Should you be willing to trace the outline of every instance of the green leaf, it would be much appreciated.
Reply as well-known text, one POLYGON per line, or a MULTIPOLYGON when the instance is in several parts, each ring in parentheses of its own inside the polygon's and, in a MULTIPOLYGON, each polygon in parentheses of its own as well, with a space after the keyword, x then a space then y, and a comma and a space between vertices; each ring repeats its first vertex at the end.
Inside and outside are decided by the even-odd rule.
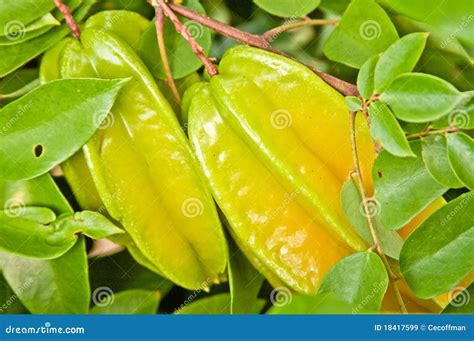
POLYGON ((321 1, 321 0, 259 0, 254 0, 255 4, 267 12, 276 16, 287 18, 293 18, 306 16, 317 8, 321 1))
POLYGON ((474 268, 474 230, 472 214, 474 210, 474 193, 470 192, 462 195, 437 211, 425 220, 407 239, 402 249, 400 257, 400 267, 405 280, 416 295, 421 298, 431 298, 450 290, 469 274, 474 268))
POLYGON ((4 36, 0 36, 0 45, 9 45, 18 44, 34 38, 47 32, 55 26, 59 26, 61 23, 50 13, 48 13, 43 16, 32 23, 26 26, 26 27, 22 25, 12 26, 15 30, 10 31, 4 36))
POLYGON ((460 188, 464 186, 456 175, 451 167, 448 157, 447 140, 445 136, 441 135, 433 135, 422 139, 422 153, 425 164, 428 171, 437 182, 446 187, 451 188, 460 188))
POLYGON ((371 125, 370 129, 372 137, 378 141, 387 151, 396 156, 403 157, 414 157, 414 156, 404 132, 399 123, 385 103, 378 101, 371 103, 369 110, 369 114, 371 125))
POLYGON ((410 74, 403 74, 397 77, 381 95, 381 100, 387 103, 395 115, 400 119, 409 122, 421 123, 438 119, 452 111, 462 99, 461 93, 453 86, 449 83, 432 75, 416 73, 410 74))
POLYGON ((29 206, 46 207, 54 211, 56 214, 61 213, 73 213, 73 210, 67 201, 61 193, 50 175, 46 174, 39 177, 27 181, 5 182, 0 181, 0 203, 2 208, 6 210, 13 210, 13 212, 21 212, 24 208, 29 206))
POLYGON ((51 222, 51 218, 55 214, 50 210, 38 212, 38 207, 33 215, 31 210, 25 210, 27 214, 23 216, 23 211, 16 206, 13 210, 7 206, 5 210, 0 211, 0 229, 2 238, 0 240, 0 249, 18 255, 32 258, 49 259, 58 258, 72 248, 76 242, 80 232, 92 238, 97 239, 104 238, 110 235, 124 232, 98 213, 86 211, 74 213, 65 213, 56 220, 51 222), (37 221, 45 221, 52 224, 46 225, 37 221))
POLYGON ((414 141, 410 143, 411 148, 417 157, 413 158, 402 158, 392 155, 385 150, 380 153, 376 159, 373 168, 373 178, 375 190, 375 197, 379 206, 380 214, 380 220, 383 226, 388 229, 399 229, 405 225, 432 202, 445 193, 447 188, 437 183, 428 172, 421 156, 421 141, 414 141))
MULTIPOLYGON (((368 224, 360 194, 354 179, 350 178, 343 186, 341 193, 341 203, 344 211, 352 226, 355 228, 359 235, 371 245, 374 243, 368 224)), ((400 251, 403 244, 403 240, 397 232, 388 230, 383 227, 380 221, 377 208, 370 201, 369 206, 373 214, 372 218, 375 224, 378 234, 382 249, 384 250, 385 254, 395 259, 399 258, 400 251)))
MULTIPOLYGON (((389 0, 377 0, 381 3, 385 5, 392 11, 403 14, 420 22, 426 23, 434 27, 438 31, 447 33, 451 40, 459 40, 466 46, 470 46, 471 49, 474 48, 474 43, 471 39, 474 34, 474 27, 472 20, 469 16, 472 12, 472 0, 441 1, 435 3, 436 9, 428 14, 429 8, 425 0, 399 0, 395 1, 389 0)), ((449 44, 449 41, 444 43, 449 44)))
POLYGON ((442 312, 442 314, 474 314, 474 283, 471 283, 468 288, 458 287, 454 288, 449 294, 450 302, 445 308, 442 312))
POLYGON ((43 260, 19 257, 8 253, 0 252, 0 262, 5 278, 21 301, 32 314, 84 314, 88 312, 90 291, 87 279, 87 260, 84 240, 82 236, 77 244, 62 257, 52 260, 43 260))
POLYGON ((0 3, 0 36, 5 36, 8 32, 15 31, 27 25, 36 19, 37 19, 54 9, 55 6, 53 1, 49 0, 2 0, 0 3))
MULTIPOLYGON (((40 224, 48 224, 56 220, 56 215, 54 211, 48 208, 44 207, 23 207, 17 206, 11 211, 0 211, 0 216, 4 216, 5 212, 13 213, 15 218, 18 213, 22 219, 24 219, 36 222, 40 224)), ((7 210, 8 208, 7 204, 6 206, 7 210)), ((8 218, 8 213, 7 216, 8 218)))
POLYGON ((128 290, 117 293, 116 295, 112 293, 108 298, 103 301, 97 301, 95 306, 91 308, 90 313, 93 314, 155 314, 157 311, 161 296, 159 292, 155 292, 143 290, 128 290))
POLYGON ((346 104, 350 111, 355 112, 356 112, 362 109, 362 103, 360 99, 354 96, 347 96, 349 97, 345 97, 345 100, 346 104))
POLYGON ((342 63, 355 68, 359 68, 371 57, 384 51, 393 43, 398 39, 398 34, 393 24, 388 16, 380 6, 372 0, 353 0, 348 7, 343 16, 339 24, 326 41, 324 48, 324 52, 329 59, 342 63))
POLYGON ((26 309, 22 304, 5 279, 0 270, 0 314, 24 314, 29 312, 26 309))
MULTIPOLYGON (((124 40, 136 51, 138 51, 141 37, 145 30, 150 26, 150 21, 137 13, 125 10, 110 10, 100 12, 88 18, 85 28, 98 28, 103 29, 118 36, 124 40)), ((157 44, 155 35, 154 45, 157 44)), ((159 55, 155 56, 159 59, 159 55)))
POLYGON ((367 60, 362 66, 359 72, 357 79, 357 86, 360 93, 362 97, 366 99, 370 99, 374 92, 374 80, 375 68, 380 57, 380 55, 375 55, 367 60))
POLYGON ((429 33, 412 33, 403 37, 390 46, 382 55, 375 69, 375 88, 376 92, 380 93, 386 89, 397 76, 413 71, 425 47, 429 33))
POLYGON ((35 83, 38 78, 38 69, 30 68, 25 68, 23 69, 19 69, 0 80, 0 108, 4 106, 10 102, 15 98, 15 94, 21 95, 22 90, 29 86, 31 83, 35 83))
MULTIPOLYGON (((189 44, 176 30, 174 26, 168 18, 165 19, 164 35, 165 45, 170 67, 174 79, 181 78, 199 69, 203 65, 193 52, 189 44)), ((166 74, 160 58, 160 53, 157 42, 155 23, 153 21, 143 35, 140 43, 139 54, 153 75, 157 78, 162 79, 166 79, 166 74)), ((190 34, 203 48, 207 55, 211 47, 211 31, 200 24, 180 16, 180 20, 188 30, 190 34)), ((205 14, 204 7, 200 4, 198 0, 186 0, 184 3, 185 6, 201 14, 205 14)))
POLYGON ((200 299, 189 304, 177 310, 176 310, 175 314, 230 314, 230 294, 224 293, 200 299))
POLYGON ((48 171, 71 156, 85 144, 99 126, 112 106, 119 90, 124 84, 124 80, 76 79, 52 81, 36 89, 0 110, 0 126, 3 134, 0 135, 0 179, 15 180, 32 178, 48 171))
MULTIPOLYGON (((137 263, 126 250, 106 257, 94 257, 91 263, 89 269, 91 285, 93 292, 99 288, 107 287, 114 292, 118 292, 131 289, 140 289, 154 292, 159 291, 163 298, 173 287, 173 283, 167 280, 137 263)), ((91 253, 95 250, 92 248, 91 253)))
MULTIPOLYGON (((47 260, 31 259, 0 252, 0 266, 7 281, 19 298, 31 313, 39 314, 44 313, 68 313, 83 314, 88 312, 90 293, 87 270, 87 259, 84 241, 82 236, 74 247, 63 256, 53 260, 47 260)), ((22 207, 33 206, 43 206, 54 210, 56 214, 67 213, 73 213, 71 208, 49 175, 44 175, 31 180, 5 183, 0 182, 0 201, 1 207, 12 206, 22 207)))
POLYGON ((352 314, 352 309, 348 304, 332 294, 326 294, 323 296, 311 296, 297 295, 291 296, 291 299, 287 299, 286 304, 277 304, 272 306, 265 314, 278 314, 282 315, 293 314, 352 314))
POLYGON ((375 313, 380 311, 382 301, 388 286, 388 274, 382 261, 378 255, 369 251, 364 252, 360 252, 345 258, 334 265, 325 276, 317 294, 319 296, 331 295, 338 298, 345 303, 352 309, 352 313, 375 313))
POLYGON ((452 168, 457 176, 465 186, 474 191, 474 142, 472 138, 465 134, 459 133, 457 134, 449 134, 447 138, 448 157, 452 168))
POLYGON ((431 123, 431 127, 434 129, 441 129, 454 126, 461 130, 474 129, 474 96, 471 94, 464 98, 457 107, 447 115, 438 120, 431 123))
POLYGON ((235 244, 231 243, 231 250, 229 260, 229 282, 231 299, 230 314, 255 314, 260 312, 261 305, 257 297, 263 283, 264 279, 263 275, 254 268, 235 244))
MULTIPOLYGON (((23 65, 27 62, 36 57, 53 46, 57 43, 71 31, 66 25, 61 25, 60 27, 54 28, 46 33, 30 40, 19 44, 4 46, 0 49, 0 78, 15 70, 23 65)), ((89 10, 94 0, 85 0, 83 5, 74 13, 74 19, 78 21, 82 20, 89 10)), ((18 0, 9 0, 13 2, 18 0)), ((51 4, 50 0, 47 1, 51 4)), ((3 27, 1 24, 0 28, 3 27)), ((2 13, 1 8, 0 13, 2 13)))

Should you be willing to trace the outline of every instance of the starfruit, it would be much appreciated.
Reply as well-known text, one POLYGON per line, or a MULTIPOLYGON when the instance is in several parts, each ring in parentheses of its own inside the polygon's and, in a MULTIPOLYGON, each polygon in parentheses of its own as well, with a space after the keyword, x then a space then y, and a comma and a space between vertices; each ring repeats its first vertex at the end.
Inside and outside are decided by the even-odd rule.
MULTIPOLYGON (((127 85, 121 90, 111 111, 106 118, 106 123, 83 148, 85 158, 80 154, 65 167, 66 176, 76 193, 83 191, 84 179, 91 179, 110 215, 124 226, 131 237, 139 252, 156 270, 177 284, 189 289, 196 289, 213 282, 225 271, 227 256, 226 244, 218 215, 204 176, 172 109, 159 90, 152 76, 133 50, 127 43, 125 38, 102 29, 91 27, 86 27, 81 36, 81 42, 70 40, 62 47, 58 58, 50 58, 58 63, 58 76, 64 78, 94 77, 107 79, 120 78, 129 78, 127 85)), ((97 113, 97 118, 102 120, 107 113, 97 113)))
MULTIPOLYGON (((189 118, 189 136, 209 182, 216 201, 229 222, 231 234, 246 255, 267 277, 274 286, 285 285, 303 294, 314 294, 329 268, 346 256, 369 247, 360 237, 345 217, 340 204, 340 190, 354 168, 351 145, 349 113, 342 96, 309 69, 301 64, 273 53, 240 45, 228 51, 220 63, 218 76, 212 77, 209 82, 196 85, 188 91, 183 102, 184 116, 189 118)), ((371 173, 376 153, 365 118, 359 114, 356 123, 356 135, 363 178, 369 192, 373 192, 371 173)))

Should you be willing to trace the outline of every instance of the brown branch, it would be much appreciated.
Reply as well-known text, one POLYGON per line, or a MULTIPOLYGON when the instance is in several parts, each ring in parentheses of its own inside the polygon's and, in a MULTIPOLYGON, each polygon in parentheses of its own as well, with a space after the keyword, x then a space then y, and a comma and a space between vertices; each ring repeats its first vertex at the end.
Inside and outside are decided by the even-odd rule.
POLYGON ((166 47, 164 39, 164 13, 162 7, 158 6, 155 9, 155 15, 156 17, 155 24, 157 36, 157 40, 160 52, 160 55, 166 75, 166 82, 173 94, 178 105, 182 104, 181 103, 181 97, 174 81, 170 67, 169 61, 167 56, 166 47))
MULTIPOLYGON (((170 9, 180 15, 196 22, 204 26, 209 28, 218 33, 245 44, 262 49, 296 60, 277 49, 273 48, 269 42, 262 36, 251 34, 232 27, 214 19, 196 12, 186 7, 170 3, 168 5, 170 9)), ((327 83, 345 96, 360 96, 356 86, 314 68, 298 61, 314 72, 327 83)))
POLYGON ((339 23, 339 20, 333 19, 312 19, 307 18, 298 21, 288 22, 280 26, 265 32, 262 36, 266 41, 270 41, 274 40, 277 36, 286 31, 307 26, 336 25, 339 23))
POLYGON ((196 12, 186 7, 175 4, 171 4, 167 5, 176 13, 182 16, 192 20, 202 25, 207 27, 220 34, 241 42, 243 42, 251 46, 258 47, 264 49, 271 50, 275 51, 267 41, 263 37, 245 32, 225 24, 221 22, 209 17, 196 12))
POLYGON ((356 177, 359 188, 359 190, 362 200, 365 214, 374 244, 372 247, 380 257, 386 268, 389 275, 389 280, 394 291, 397 300, 403 313, 407 313, 405 305, 396 281, 401 277, 393 273, 393 272, 386 256, 382 249, 381 245, 369 207, 369 200, 367 197, 363 181, 358 154, 356 136, 356 126, 355 128, 357 112, 350 112, 350 130, 352 151, 356 177))
POLYGON ((164 13, 171 21, 177 30, 189 44, 194 53, 200 60, 204 66, 210 76, 212 77, 218 74, 218 70, 216 66, 211 59, 206 56, 204 50, 196 41, 190 34, 186 27, 180 22, 177 16, 174 12, 170 7, 171 4, 169 4, 164 0, 147 0, 153 7, 161 7, 164 13))
POLYGON ((70 10, 66 5, 62 3, 62 0, 54 0, 55 5, 58 9, 63 15, 68 26, 73 33, 75 37, 79 40, 80 38, 80 29, 76 22, 75 21, 70 10))

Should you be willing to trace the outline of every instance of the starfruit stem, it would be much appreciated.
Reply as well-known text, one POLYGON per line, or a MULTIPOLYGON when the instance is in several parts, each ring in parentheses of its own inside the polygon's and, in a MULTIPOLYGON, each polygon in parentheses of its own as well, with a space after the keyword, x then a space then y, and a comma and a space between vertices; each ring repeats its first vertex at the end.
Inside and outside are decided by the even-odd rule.
POLYGON ((286 57, 296 61, 307 67, 315 73, 329 85, 341 93, 346 96, 360 96, 356 86, 325 73, 299 61, 279 50, 274 48, 263 36, 251 34, 240 30, 214 19, 196 12, 184 6, 178 5, 173 3, 169 3, 167 8, 180 15, 211 29, 216 32, 232 39, 250 46, 266 50, 286 57))
POLYGON ((295 19, 286 20, 284 24, 280 26, 265 32, 262 36, 266 41, 270 42, 277 38, 280 34, 286 31, 308 26, 320 26, 327 25, 336 26, 339 22, 339 20, 333 19, 312 19, 305 17, 299 20, 295 19))
POLYGON ((78 41, 79 39, 80 41, 80 29, 76 22, 75 21, 70 10, 68 6, 65 5, 62 1, 63 0, 54 0, 55 5, 58 9, 63 15, 68 26, 78 41))
MULTIPOLYGON (((362 110, 368 126, 370 130, 371 126, 371 122, 368 109, 368 104, 366 100, 360 96, 359 97, 362 103, 362 110)), ((377 156, 381 151, 382 149, 381 147, 375 138, 372 137, 373 144, 374 146, 374 150, 377 156)))
POLYGON ((450 127, 444 129, 436 130, 431 130, 429 129, 422 132, 413 134, 407 135, 407 139, 410 140, 416 139, 432 135, 445 134, 456 133, 460 131, 459 128, 458 128, 454 126, 450 126, 450 127))
POLYGON ((177 104, 181 106, 181 97, 179 93, 173 78, 167 54, 166 47, 164 39, 164 14, 163 10, 161 6, 154 7, 155 11, 155 24, 157 36, 157 41, 160 52, 160 55, 166 75, 166 82, 168 86, 171 90, 175 99, 177 104))
POLYGON ((193 52, 199 59, 204 66, 206 70, 210 77, 212 77, 218 74, 217 66, 213 63, 211 59, 207 57, 202 46, 201 47, 189 32, 187 28, 183 25, 166 0, 147 0, 154 8, 161 7, 164 13, 171 21, 175 27, 177 32, 187 41, 191 48, 193 52))
POLYGON ((373 247, 381 259, 386 268, 389 278, 390 283, 394 291, 398 303, 399 303, 401 312, 406 314, 407 310, 397 284, 399 276, 395 275, 382 248, 372 216, 370 213, 369 204, 370 199, 367 198, 362 176, 357 148, 356 129, 355 125, 356 123, 357 112, 350 112, 350 131, 352 151, 355 170, 354 173, 357 179, 359 190, 361 196, 365 214, 371 235, 374 243, 373 247))

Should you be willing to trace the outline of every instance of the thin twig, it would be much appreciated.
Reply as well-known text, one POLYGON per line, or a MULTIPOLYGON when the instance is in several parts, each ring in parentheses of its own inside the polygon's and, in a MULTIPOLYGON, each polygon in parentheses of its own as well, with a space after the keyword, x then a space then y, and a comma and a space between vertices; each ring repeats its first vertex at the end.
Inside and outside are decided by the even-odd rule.
POLYGON ((171 21, 177 30, 189 44, 194 53, 200 60, 204 66, 210 77, 212 77, 218 74, 218 70, 212 59, 208 58, 205 54, 204 49, 196 41, 191 35, 187 29, 179 20, 177 16, 174 12, 170 7, 171 4, 169 4, 163 0, 147 0, 153 7, 161 7, 164 13, 171 21))
MULTIPOLYGON (((204 26, 209 28, 218 33, 225 36, 245 44, 272 52, 289 58, 295 60, 281 51, 272 47, 270 43, 261 36, 248 33, 235 28, 207 16, 203 15, 183 6, 169 3, 168 6, 171 10, 180 15, 196 22, 204 26)), ((298 61, 314 72, 327 83, 345 96, 360 96, 356 86, 314 68, 298 61)))
POLYGON ((374 243, 373 247, 382 260, 386 268, 389 275, 389 280, 394 291, 397 300, 403 313, 407 313, 405 305, 397 284, 397 281, 400 277, 394 274, 382 248, 381 245, 374 222, 370 213, 369 204, 369 200, 366 194, 361 171, 357 146, 355 125, 357 113, 355 112, 350 112, 350 119, 351 123, 350 125, 351 133, 350 131, 353 158, 356 176, 360 194, 361 195, 365 214, 374 243))
POLYGON ((63 15, 68 26, 73 33, 75 37, 79 40, 80 38, 80 29, 76 22, 75 21, 69 8, 64 4, 63 4, 62 0, 54 0, 55 5, 63 15))
POLYGON ((220 34, 241 42, 243 42, 251 46, 257 47, 268 50, 268 49, 273 50, 269 42, 266 41, 263 37, 245 32, 209 17, 196 12, 186 7, 171 3, 167 5, 176 13, 182 16, 192 20, 202 25, 207 27, 220 34))
POLYGON ((155 6, 155 15, 156 17, 155 24, 157 36, 157 40, 160 52, 160 55, 166 75, 166 82, 172 92, 177 104, 180 105, 181 103, 181 97, 174 81, 170 67, 169 61, 167 56, 166 47, 164 39, 164 14, 163 10, 161 6, 155 6))
POLYGON ((411 140, 414 139, 425 137, 431 135, 443 134, 456 133, 460 131, 459 128, 455 127, 449 127, 444 129, 438 130, 426 130, 422 132, 413 134, 407 135, 407 139, 411 140))
POLYGON ((266 41, 270 41, 274 40, 277 36, 286 31, 307 26, 338 25, 339 20, 333 19, 305 19, 297 21, 289 22, 266 32, 262 36, 266 41))

